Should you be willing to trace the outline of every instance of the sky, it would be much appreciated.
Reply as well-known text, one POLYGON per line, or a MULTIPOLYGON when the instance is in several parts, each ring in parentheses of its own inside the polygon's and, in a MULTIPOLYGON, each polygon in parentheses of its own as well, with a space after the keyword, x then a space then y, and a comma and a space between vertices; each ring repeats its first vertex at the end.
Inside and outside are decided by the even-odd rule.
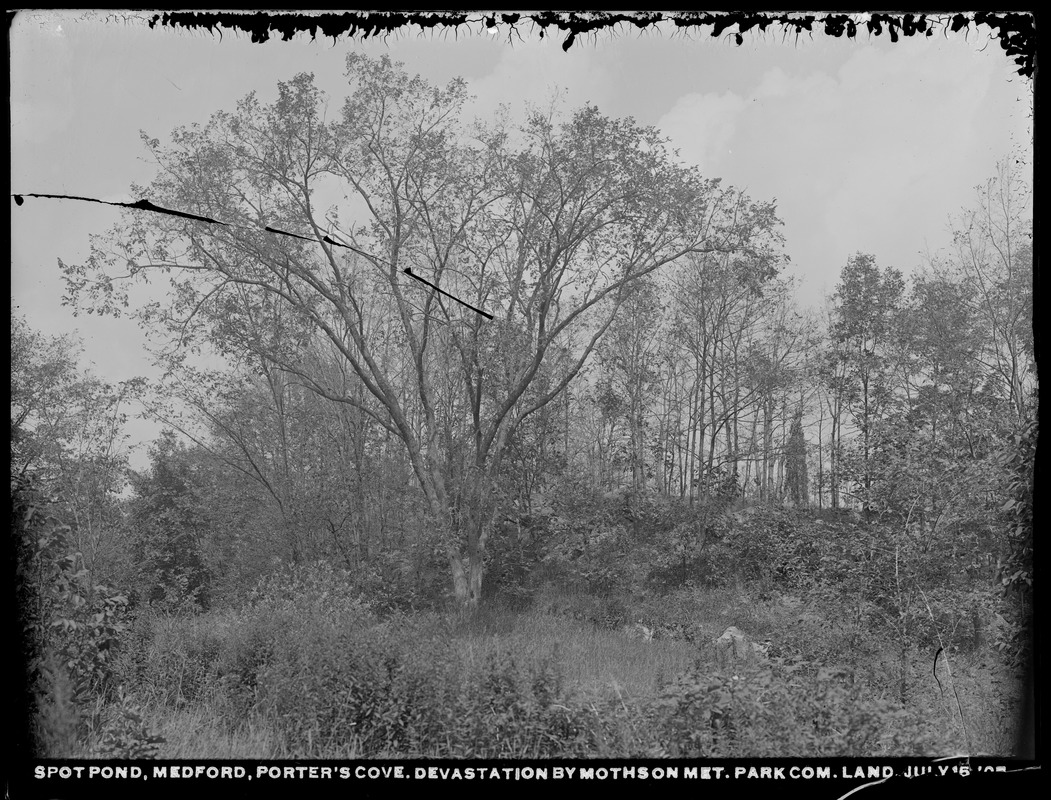
MULTIPOLYGON (((765 33, 746 33, 740 47, 729 38, 658 27, 581 37, 565 52, 560 35, 540 37, 526 25, 512 38, 504 25, 488 33, 479 21, 453 34, 407 30, 386 38, 294 40, 253 43, 243 34, 149 28, 140 14, 70 11, 21 12, 11 27, 11 193, 71 194, 124 203, 141 199, 129 190, 155 177, 139 132, 164 140, 175 127, 203 122, 254 90, 264 102, 276 96, 276 84, 301 72, 313 72, 337 111, 344 95, 346 54, 388 55, 432 82, 443 84, 458 76, 468 80, 474 114, 485 119, 505 103, 516 114, 529 104, 546 106, 557 92, 567 110, 592 102, 607 116, 627 117, 660 129, 687 163, 746 191, 755 200, 776 200, 801 306, 818 306, 837 284, 839 270, 859 250, 910 275, 949 243, 948 218, 975 203, 974 188, 994 175, 996 162, 1009 156, 1032 159, 1032 86, 983 30, 903 38, 803 36, 771 28, 765 33)), ((121 217, 119 208, 75 201, 28 198, 22 207, 11 202, 12 308, 50 336, 76 331, 84 341, 86 366, 110 382, 154 373, 142 335, 132 320, 75 316, 61 303, 63 287, 57 261, 79 264, 88 254, 91 234, 103 234, 121 217)), ((140 420, 130 427, 134 439, 153 439, 158 428, 140 420)))

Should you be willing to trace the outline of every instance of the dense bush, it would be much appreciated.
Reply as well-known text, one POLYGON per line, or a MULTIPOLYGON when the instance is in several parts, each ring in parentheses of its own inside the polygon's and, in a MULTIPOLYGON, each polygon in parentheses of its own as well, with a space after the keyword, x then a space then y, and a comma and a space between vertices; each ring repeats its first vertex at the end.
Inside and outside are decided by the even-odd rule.
POLYGON ((1014 663, 1024 664, 1030 658, 1032 646, 1033 560, 1033 523, 1035 458, 1038 428, 1036 421, 1030 421, 1012 436, 1012 448, 1005 460, 1010 477, 1008 488, 1009 498, 1000 509, 1006 534, 1006 552, 999 567, 1000 585, 1010 602, 1011 623, 1017 633, 1000 648, 1014 663))
POLYGON ((368 561, 361 564, 353 576, 348 576, 362 596, 367 596, 372 607, 381 612, 411 612, 444 607, 451 587, 447 560, 436 538, 436 529, 424 528, 413 533, 400 547, 375 551, 368 561))
POLYGON ((28 698, 29 746, 38 757, 67 757, 84 754, 129 757, 148 754, 159 740, 146 730, 132 698, 125 695, 121 680, 120 644, 126 635, 126 597, 110 587, 94 582, 73 542, 70 528, 48 515, 49 504, 28 478, 20 475, 12 479, 12 529, 16 550, 16 588, 22 624, 23 660, 28 698))
POLYGON ((951 743, 944 737, 930 732, 930 725, 917 714, 890 702, 867 697, 846 670, 821 669, 809 678, 802 676, 798 666, 764 665, 731 672, 694 668, 668 686, 659 702, 665 711, 662 744, 667 754, 678 757, 829 757, 833 756, 924 755, 951 750, 951 743))

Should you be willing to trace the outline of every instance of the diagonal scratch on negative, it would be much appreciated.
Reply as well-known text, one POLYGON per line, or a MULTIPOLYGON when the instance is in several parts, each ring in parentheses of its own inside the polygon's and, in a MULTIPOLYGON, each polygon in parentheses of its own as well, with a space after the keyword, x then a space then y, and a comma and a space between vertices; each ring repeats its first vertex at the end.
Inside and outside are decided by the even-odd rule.
MULTIPOLYGON (((865 783, 853 788, 845 794, 839 797, 837 800, 843 800, 866 788, 884 783, 892 779, 891 777, 887 777, 865 783)), ((933 759, 933 763, 937 763, 942 761, 961 760, 969 763, 971 760, 971 755, 954 755, 933 759)), ((1010 772, 1019 772, 1034 771, 1040 768, 1036 766, 1027 766, 1010 772)))
MULTIPOLYGON (((320 241, 332 245, 342 247, 356 252, 374 260, 381 260, 365 251, 350 245, 335 240, 331 238, 326 234, 320 241)), ((264 231, 312 242, 319 241, 314 237, 300 235, 274 228, 270 226, 265 226, 264 231)))
POLYGON ((405 268, 403 272, 416 280, 429 286, 439 293, 484 316, 490 320, 494 319, 493 315, 479 309, 465 302, 441 289, 437 286, 412 272, 410 268, 405 268))
POLYGON ((839 797, 837 800, 844 800, 854 794, 868 787, 878 785, 886 782, 890 778, 883 778, 878 780, 873 781, 862 784, 854 788, 845 794, 839 797))
MULTIPOLYGON (((17 206, 23 206, 25 197, 52 199, 69 199, 159 213, 218 225, 231 226, 231 224, 207 217, 157 206, 147 199, 142 199, 133 203, 105 201, 88 197, 65 195, 28 193, 12 195, 17 206)), ((348 249, 374 259, 377 257, 350 245, 336 241, 326 235, 319 240, 315 238, 292 233, 268 226, 262 229, 267 232, 313 242, 319 241, 348 249)), ((430 286, 436 291, 491 320, 495 319, 492 315, 461 300, 411 272, 410 268, 405 268, 404 272, 411 277, 430 286)), ((247 227, 235 225, 234 227, 247 227)))
POLYGON ((51 199, 69 199, 115 206, 166 214, 184 218, 196 220, 212 224, 226 225, 227 224, 210 218, 157 206, 147 199, 143 199, 133 203, 128 203, 104 201, 93 198, 77 196, 44 194, 35 194, 31 193, 23 195, 15 194, 13 196, 17 205, 21 206, 24 202, 24 197, 31 197, 51 199))

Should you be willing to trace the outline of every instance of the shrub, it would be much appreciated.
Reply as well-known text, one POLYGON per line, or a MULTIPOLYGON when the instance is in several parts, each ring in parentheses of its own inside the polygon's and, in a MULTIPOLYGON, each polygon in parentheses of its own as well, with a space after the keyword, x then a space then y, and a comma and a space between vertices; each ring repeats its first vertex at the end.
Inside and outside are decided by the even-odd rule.
POLYGON ((152 733, 146 723, 143 708, 121 689, 115 701, 107 710, 98 749, 101 756, 106 758, 137 759, 156 758, 165 739, 152 733))
POLYGON ((753 667, 733 673, 726 671, 710 672, 695 666, 666 688, 658 704, 665 710, 662 745, 667 754, 678 757, 861 757, 881 755, 943 755, 951 750, 950 743, 915 713, 887 701, 864 697, 860 686, 853 683, 852 675, 845 670, 821 669, 809 678, 804 676, 800 667, 774 664, 753 667))
POLYGON ((483 665, 465 667, 456 640, 435 636, 435 627, 405 620, 364 629, 342 631, 334 638, 308 633, 278 647, 258 676, 256 709, 275 724, 290 750, 301 756, 353 752, 360 756, 421 755, 461 757, 536 757, 587 753, 587 727, 568 706, 557 674, 549 667, 522 674, 508 654, 490 654, 483 665))
POLYGON ((71 529, 46 515, 47 501, 36 492, 30 480, 20 476, 12 479, 12 532, 16 543, 17 593, 23 628, 23 649, 30 692, 33 696, 30 714, 35 720, 32 748, 40 755, 68 755, 73 737, 68 733, 75 728, 80 739, 90 725, 88 709, 96 699, 114 697, 117 686, 116 657, 125 626, 123 618, 128 598, 107 586, 94 583, 72 541, 71 529))

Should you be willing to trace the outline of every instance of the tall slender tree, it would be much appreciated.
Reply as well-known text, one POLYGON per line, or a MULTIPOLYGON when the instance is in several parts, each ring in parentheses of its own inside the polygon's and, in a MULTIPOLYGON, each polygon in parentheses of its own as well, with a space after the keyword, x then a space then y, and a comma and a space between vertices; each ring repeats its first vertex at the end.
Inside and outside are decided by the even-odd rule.
POLYGON ((841 279, 835 293, 836 306, 830 332, 834 340, 842 349, 846 362, 849 391, 847 406, 860 434, 861 463, 858 472, 863 509, 868 510, 872 481, 871 453, 875 426, 884 412, 891 396, 890 365, 891 341, 904 290, 904 282, 900 272, 892 268, 880 269, 874 256, 859 253, 849 259, 841 274, 841 279))

